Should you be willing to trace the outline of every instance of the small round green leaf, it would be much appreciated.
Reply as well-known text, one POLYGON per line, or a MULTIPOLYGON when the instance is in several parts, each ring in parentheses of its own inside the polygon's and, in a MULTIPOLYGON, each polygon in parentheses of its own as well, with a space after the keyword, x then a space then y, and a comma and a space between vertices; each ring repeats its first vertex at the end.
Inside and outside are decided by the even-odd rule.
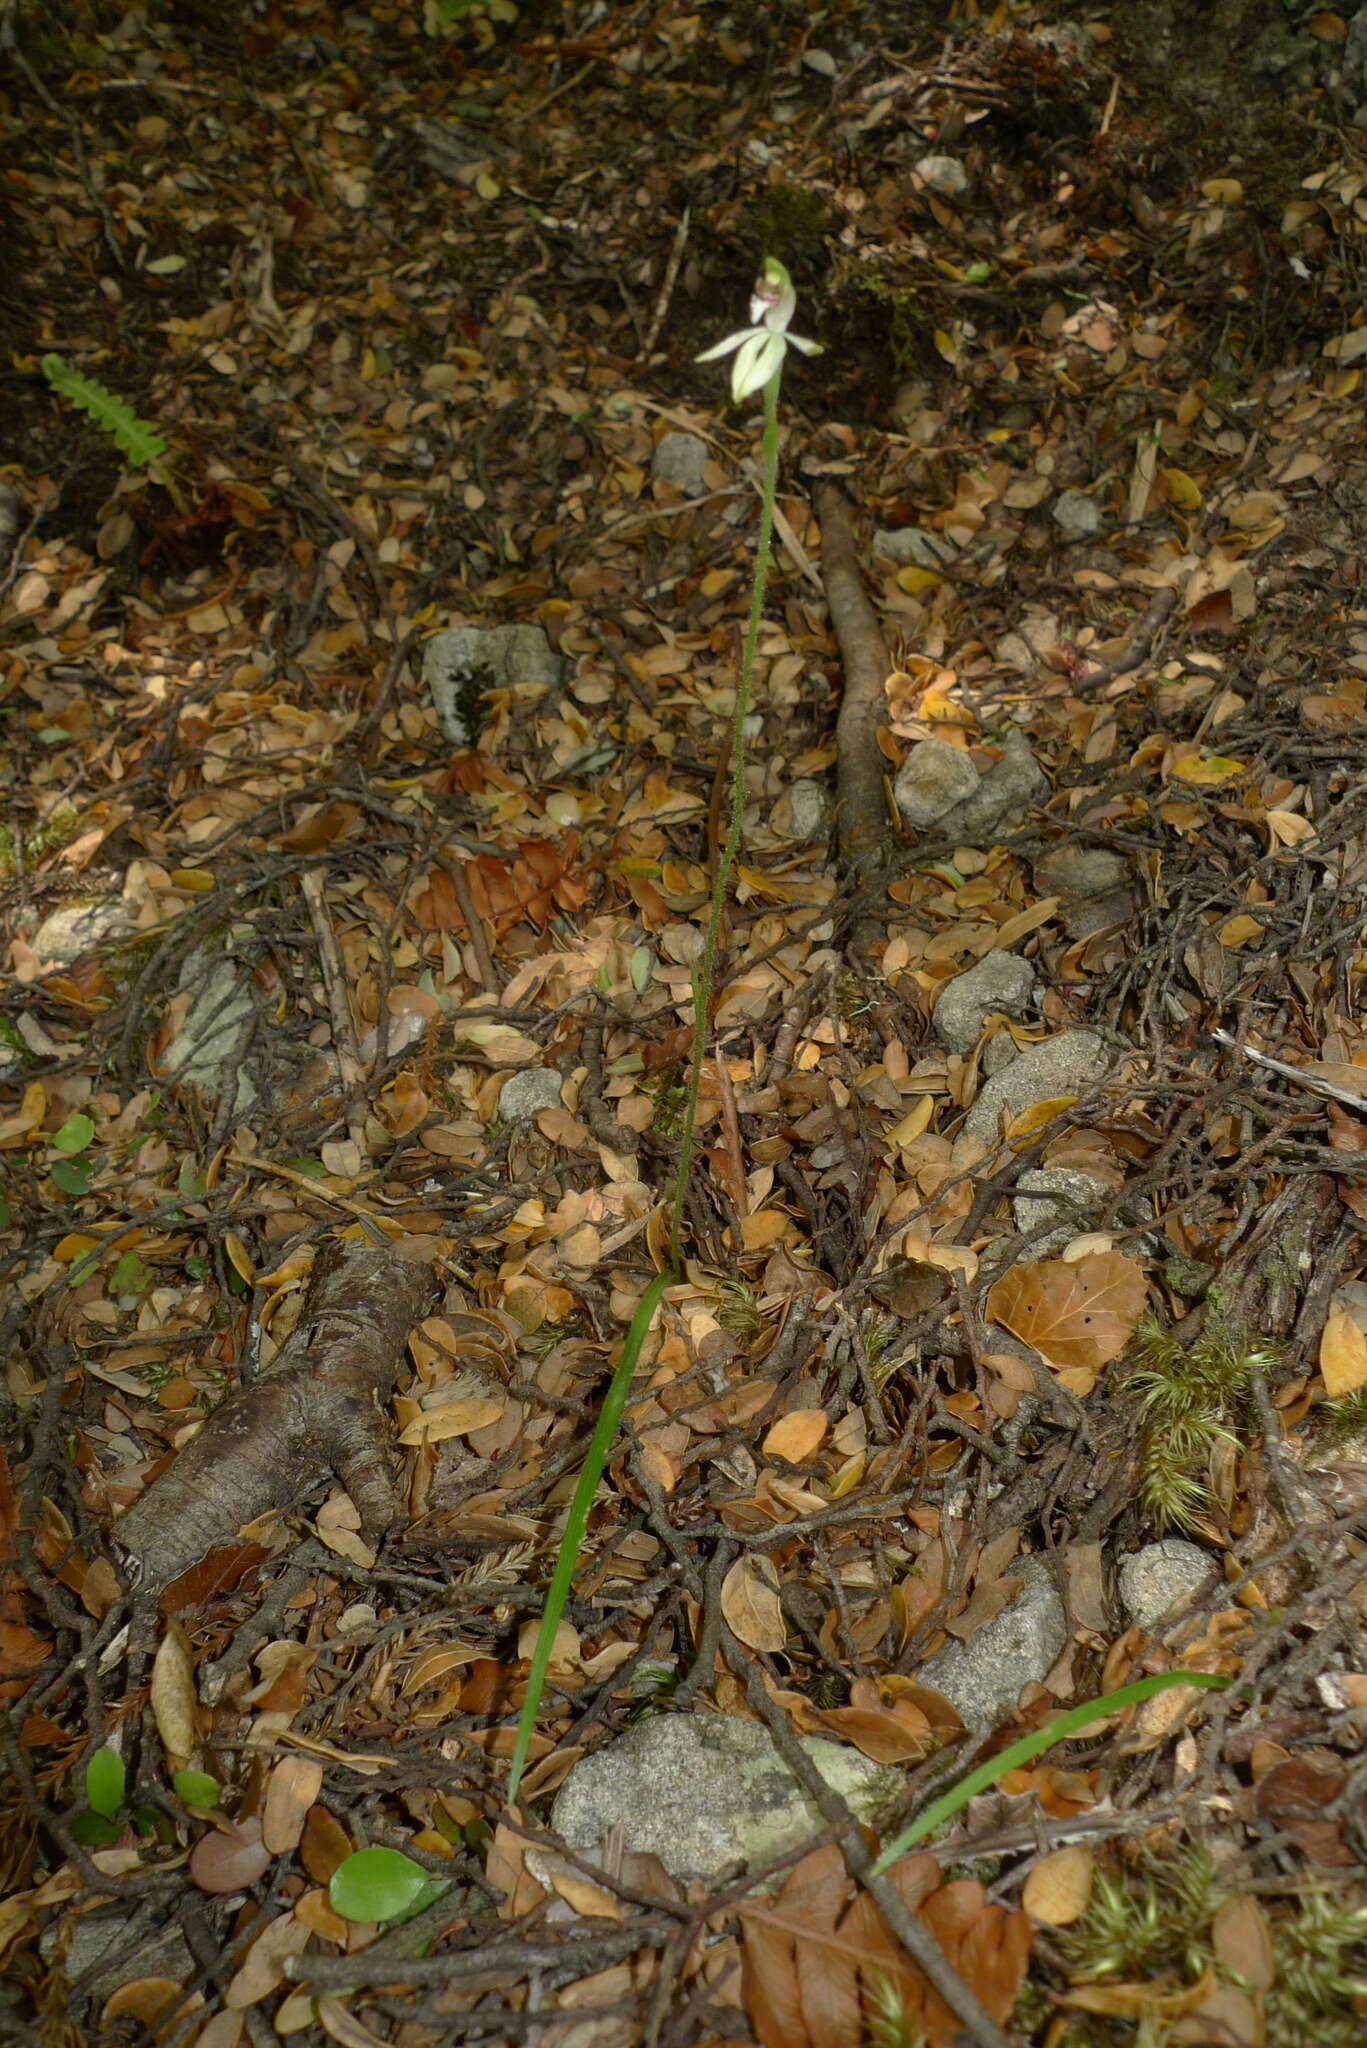
POLYGON ((209 1774, 195 1771, 182 1771, 174 1774, 172 1781, 176 1794, 185 1806, 193 1810, 210 1811, 219 1804, 221 1788, 218 1781, 209 1774))
POLYGON ((88 1191, 91 1175, 91 1168, 88 1162, 76 1160, 61 1160, 53 1163, 50 1170, 52 1180, 62 1192, 72 1196, 82 1196, 88 1191))
POLYGON ((71 1833, 76 1841, 86 1847, 103 1848, 116 1843, 123 1831, 120 1823, 88 1808, 80 1809, 73 1817, 71 1823, 71 1833))
POLYGON ((85 1770, 85 1792, 88 1805, 97 1814, 111 1818, 119 1812, 125 1796, 126 1774, 122 1757, 110 1745, 103 1745, 90 1757, 85 1770))
POLYGON ((83 1113, 76 1112, 69 1116, 51 1138, 51 1142, 56 1149, 68 1154, 79 1154, 90 1144, 94 1136, 95 1127, 91 1118, 83 1113))
POLYGON ((430 1881, 428 1872, 401 1852, 383 1847, 371 1847, 355 1851, 340 1864, 330 1879, 329 1894, 332 1909, 344 1918, 360 1923, 390 1920, 410 1909, 430 1881))

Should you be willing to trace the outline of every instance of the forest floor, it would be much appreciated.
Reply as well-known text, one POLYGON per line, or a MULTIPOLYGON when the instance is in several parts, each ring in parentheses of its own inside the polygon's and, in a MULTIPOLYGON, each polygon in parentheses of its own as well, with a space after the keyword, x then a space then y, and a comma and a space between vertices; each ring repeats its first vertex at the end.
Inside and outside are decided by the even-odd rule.
POLYGON ((0 282, 0 1215, 6 1422, 0 1459, 1 2041, 396 2043, 914 2048, 916 2042, 1348 2044, 1367 2016, 1367 571, 1363 395, 1367 142, 1337 81, 1361 36, 1336 14, 1263 5, 705 7, 397 4, 62 4, 6 12, 0 75, 8 272, 0 282), (625 1834, 567 1850, 550 1806, 577 1761, 671 1712, 823 1734, 903 1773, 890 1828, 1060 1710, 1177 1667, 1230 1682, 1162 1693, 1001 1774, 897 1880, 982 2010, 956 2020, 846 1869, 841 1820, 758 1869, 673 1876, 625 1834), (633 1311, 662 1264, 690 1047, 691 975, 730 807, 730 731, 758 526, 759 411, 696 355, 742 325, 762 256, 786 262, 816 355, 785 366, 779 501, 684 1243, 592 1512, 517 1805, 507 1761, 568 1498, 633 1311), (843 657, 824 578, 837 484, 885 646, 886 863, 856 874, 839 860, 843 657), (986 1724, 966 1730, 935 1674, 1041 1581, 1062 1633, 986 1724), (1018 809, 983 830, 898 811, 892 785, 928 739, 937 777, 1032 763, 1018 809), (438 1879, 417 1923, 348 1911, 335 1877, 359 1848, 389 1848, 438 1879), (428 687, 436 633, 535 627, 506 671, 469 654, 443 723, 428 687), (1120 1571, 1163 1538, 1196 1574, 1171 1612, 1137 1609, 1120 1571), (300 1359, 298 1409, 222 1406, 300 1359), (371 1431, 376 1391, 394 1434, 399 1514, 371 1431))

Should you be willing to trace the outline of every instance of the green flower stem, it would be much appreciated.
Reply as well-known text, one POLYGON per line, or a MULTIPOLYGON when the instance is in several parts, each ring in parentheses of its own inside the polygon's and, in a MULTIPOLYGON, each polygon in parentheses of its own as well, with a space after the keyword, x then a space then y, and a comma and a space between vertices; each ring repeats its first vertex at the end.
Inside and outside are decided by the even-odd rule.
POLYGON ((589 1513, 626 1402, 644 1340, 662 1296, 675 1275, 667 1268, 650 1283, 632 1318, 620 1358, 600 1408, 593 1435, 572 1498, 538 1632, 513 1751, 507 1797, 510 1805, 516 1797, 534 1729, 556 1631, 565 1607, 583 1541, 589 1513))
POLYGON ((679 1168, 672 1201, 669 1245, 671 1264, 681 1269, 684 1207, 695 1139, 695 1128, 709 1028, 716 955, 730 872, 739 849, 744 810, 745 727, 766 586, 776 492, 778 457, 778 400, 781 364, 763 387, 764 417, 761 509, 751 604, 732 721, 732 799, 730 825, 714 878, 704 946, 693 977, 694 1028, 690 1076, 683 1121, 679 1168))
POLYGON ((663 1294, 682 1269, 682 1235, 685 1198, 695 1142, 696 1121, 709 1029, 716 954, 730 873, 739 849, 744 810, 745 726, 767 578, 777 480, 780 363, 763 388, 764 416, 761 510, 752 596, 732 724, 732 799, 730 824, 714 877, 704 946, 693 977, 693 1042, 678 1172, 672 1200, 668 1266, 650 1284, 638 1305, 599 1414, 568 1513, 538 1631, 512 1754, 507 1798, 510 1804, 516 1798, 534 1731, 557 1627, 565 1608, 591 1508, 627 1400, 643 1343, 663 1294))

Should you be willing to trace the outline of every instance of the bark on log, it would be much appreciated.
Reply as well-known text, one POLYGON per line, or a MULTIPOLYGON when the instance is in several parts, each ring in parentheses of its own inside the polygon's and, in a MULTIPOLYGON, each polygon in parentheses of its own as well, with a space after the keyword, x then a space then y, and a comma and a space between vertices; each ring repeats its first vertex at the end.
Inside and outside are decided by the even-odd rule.
POLYGON ((394 1249, 333 1242, 318 1252, 298 1324, 267 1373, 222 1402, 174 1461, 114 1523, 110 1539, 139 1597, 159 1592, 264 1512, 306 1498, 331 1471, 347 1486, 368 1539, 380 1538, 397 1518, 385 1407, 399 1373, 409 1329, 432 1309, 439 1291, 431 1265, 403 1259, 394 1249))

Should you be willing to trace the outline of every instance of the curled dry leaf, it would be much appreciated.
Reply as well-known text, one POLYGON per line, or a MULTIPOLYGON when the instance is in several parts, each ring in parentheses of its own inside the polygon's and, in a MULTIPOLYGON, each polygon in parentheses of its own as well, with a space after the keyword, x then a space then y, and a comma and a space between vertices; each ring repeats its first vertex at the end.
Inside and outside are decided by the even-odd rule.
POLYGON ((1146 1280, 1139 1264, 1113 1250, 1076 1261, 1044 1260, 1016 1266, 995 1283, 987 1296, 987 1314, 1037 1351, 1054 1369, 1071 1373, 1070 1388, 1075 1394, 1089 1392, 1101 1367, 1120 1354, 1134 1331, 1145 1305, 1146 1280))
POLYGON ((736 1637, 748 1647, 757 1651, 777 1652, 783 1649, 788 1634, 781 1610, 778 1572, 771 1559, 765 1555, 743 1555, 730 1568, 723 1579, 720 1597, 724 1618, 736 1637))
POLYGON ((150 1689, 151 1704, 158 1731, 172 1771, 182 1769, 191 1757, 197 1742, 196 1712, 197 1700, 192 1654, 185 1633, 178 1622, 171 1621, 155 1656, 150 1689))

